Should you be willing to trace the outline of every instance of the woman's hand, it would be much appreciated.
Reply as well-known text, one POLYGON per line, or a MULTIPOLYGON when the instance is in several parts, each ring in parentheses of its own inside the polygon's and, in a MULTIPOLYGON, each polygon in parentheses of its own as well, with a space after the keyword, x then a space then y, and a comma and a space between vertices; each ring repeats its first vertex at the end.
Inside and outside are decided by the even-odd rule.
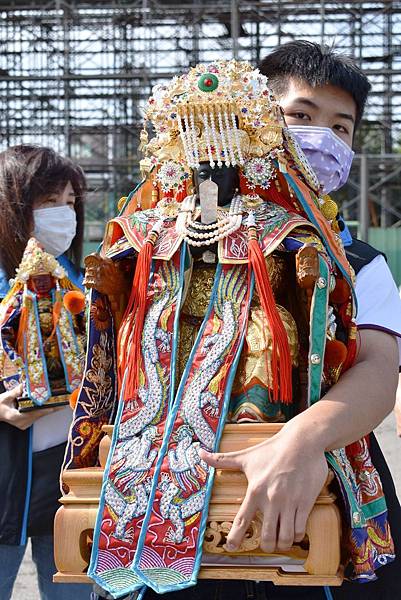
POLYGON ((14 389, 0 393, 0 421, 8 423, 22 430, 29 428, 35 421, 42 417, 60 409, 60 407, 42 409, 38 410, 33 410, 28 412, 20 413, 16 407, 16 399, 22 395, 23 391, 23 385, 18 385, 14 389))
POLYGON ((226 543, 227 550, 234 551, 239 547, 252 520, 258 511, 264 517, 261 535, 261 547, 265 552, 282 551, 288 550, 294 543, 303 539, 308 517, 327 477, 328 469, 323 449, 312 445, 306 438, 301 439, 294 430, 284 429, 276 435, 252 448, 230 453, 209 453, 201 450, 201 456, 209 465, 219 469, 239 470, 244 472, 248 481, 247 493, 234 521, 226 543))

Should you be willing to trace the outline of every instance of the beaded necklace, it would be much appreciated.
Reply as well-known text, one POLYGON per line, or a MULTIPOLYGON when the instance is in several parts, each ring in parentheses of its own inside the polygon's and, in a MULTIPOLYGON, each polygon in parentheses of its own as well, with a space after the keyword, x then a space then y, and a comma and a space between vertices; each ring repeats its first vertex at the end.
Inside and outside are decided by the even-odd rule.
POLYGON ((217 222, 210 224, 204 224, 198 221, 194 218, 194 214, 196 206, 196 196, 189 196, 183 201, 181 209, 176 222, 176 230, 190 246, 209 246, 227 237, 239 228, 242 222, 243 207, 242 196, 238 194, 232 199, 228 213, 223 209, 218 209, 217 214, 217 222))

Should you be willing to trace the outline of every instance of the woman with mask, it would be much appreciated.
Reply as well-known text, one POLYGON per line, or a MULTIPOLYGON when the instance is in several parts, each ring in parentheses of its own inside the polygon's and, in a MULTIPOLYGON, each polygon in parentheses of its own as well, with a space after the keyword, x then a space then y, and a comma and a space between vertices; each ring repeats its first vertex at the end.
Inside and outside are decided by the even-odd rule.
MULTIPOLYGON (((33 559, 36 565, 41 600, 78 600, 89 596, 88 587, 83 585, 52 584, 52 577, 56 570, 53 559, 53 518, 58 507, 59 487, 59 471, 63 459, 65 443, 72 415, 70 407, 50 408, 21 413, 16 409, 16 398, 21 395, 21 387, 0 393, 0 451, 2 458, 0 473, 0 599, 5 600, 11 597, 13 586, 26 549, 27 538, 31 537, 33 559)), ((34 236, 48 253, 54 255, 67 272, 70 280, 77 286, 81 286, 82 278, 79 268, 82 250, 83 228, 83 197, 85 189, 85 177, 80 167, 48 148, 26 145, 11 147, 0 154, 0 299, 8 293, 9 282, 20 262, 29 238, 34 236)))

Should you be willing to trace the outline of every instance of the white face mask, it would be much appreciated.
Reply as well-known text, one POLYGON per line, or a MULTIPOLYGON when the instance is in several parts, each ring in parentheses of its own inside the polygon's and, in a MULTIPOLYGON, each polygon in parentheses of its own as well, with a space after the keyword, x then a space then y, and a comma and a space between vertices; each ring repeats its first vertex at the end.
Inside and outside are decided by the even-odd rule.
POLYGON ((34 229, 32 234, 40 243, 43 247, 45 251, 56 257, 60 256, 69 249, 76 234, 77 223, 75 210, 69 206, 65 205, 55 207, 33 210, 34 220, 34 229))

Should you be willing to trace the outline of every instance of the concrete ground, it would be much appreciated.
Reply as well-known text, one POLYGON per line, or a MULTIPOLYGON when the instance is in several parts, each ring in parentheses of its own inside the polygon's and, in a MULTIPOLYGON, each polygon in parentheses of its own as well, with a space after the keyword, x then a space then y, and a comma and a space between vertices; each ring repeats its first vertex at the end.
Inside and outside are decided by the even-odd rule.
MULTIPOLYGON (((398 495, 401 499, 401 438, 396 437, 394 417, 392 413, 381 425, 376 432, 381 446, 393 475, 398 495)), ((30 548, 28 547, 25 557, 16 582, 14 588, 12 600, 39 600, 40 597, 37 586, 34 566, 32 562, 30 548)), ((89 598, 89 590, 88 592, 88 600, 89 598)))

